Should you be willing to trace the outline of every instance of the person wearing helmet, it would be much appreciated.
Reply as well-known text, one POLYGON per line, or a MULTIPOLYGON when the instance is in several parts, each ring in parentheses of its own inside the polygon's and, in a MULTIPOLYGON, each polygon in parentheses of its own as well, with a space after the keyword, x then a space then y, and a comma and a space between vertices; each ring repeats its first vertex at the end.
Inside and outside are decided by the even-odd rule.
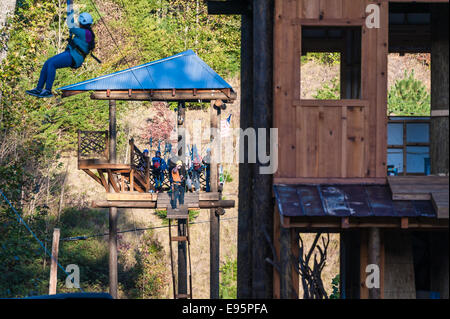
POLYGON ((197 154, 194 158, 192 166, 192 177, 193 185, 194 187, 196 192, 199 192, 200 190, 200 175, 202 171, 203 168, 202 161, 201 157, 198 155, 197 154))
POLYGON ((137 169, 142 173, 144 174, 146 169, 147 169, 147 163, 149 159, 149 152, 146 148, 142 153, 142 155, 144 156, 140 157, 137 169))
POLYGON ((167 166, 164 160, 161 156, 161 153, 158 149, 155 154, 155 157, 152 158, 152 171, 154 178, 155 184, 155 188, 157 192, 161 192, 163 183, 164 181, 164 171, 166 170, 166 166, 167 166))
POLYGON ((182 160, 178 160, 175 167, 171 170, 172 182, 172 190, 171 205, 174 210, 177 206, 177 199, 179 203, 181 205, 184 205, 185 181, 185 179, 186 173, 182 160))
POLYGON ((46 61, 41 71, 39 80, 36 88, 26 91, 27 94, 41 98, 53 97, 52 90, 57 68, 58 69, 70 67, 75 68, 79 68, 83 63, 86 57, 95 47, 95 35, 91 28, 93 21, 92 17, 89 13, 84 12, 79 15, 78 22, 79 28, 74 24, 73 17, 74 13, 72 4, 72 0, 68 0, 68 17, 67 22, 69 29, 69 43, 64 52, 54 56, 46 61))

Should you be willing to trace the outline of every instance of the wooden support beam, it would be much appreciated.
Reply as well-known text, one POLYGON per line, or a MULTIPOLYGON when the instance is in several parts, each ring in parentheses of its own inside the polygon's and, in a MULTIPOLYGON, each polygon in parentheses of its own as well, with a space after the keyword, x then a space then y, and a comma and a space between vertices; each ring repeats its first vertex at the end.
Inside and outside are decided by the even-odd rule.
POLYGON ((96 175, 88 169, 83 169, 83 171, 91 177, 97 182, 101 185, 104 186, 101 179, 96 175))
POLYGON ((101 181, 101 183, 107 192, 109 192, 110 191, 108 185, 108 183, 104 175, 104 171, 102 169, 98 169, 97 171, 101 181))
MULTIPOLYGON (((126 208, 132 208, 153 209, 157 209, 157 201, 111 201, 101 200, 99 201, 92 201, 92 208, 107 208, 111 207, 126 208)), ((231 208, 235 207, 235 200, 220 200, 218 201, 200 201, 197 208, 203 209, 220 208, 231 208)))
POLYGON ((90 95, 91 99, 100 100, 117 100, 140 101, 160 101, 164 102, 169 101, 197 102, 199 100, 206 102, 219 99, 227 102, 228 103, 232 103, 236 100, 237 96, 236 92, 232 91, 229 96, 220 90, 196 90, 194 95, 194 90, 189 90, 165 90, 143 90, 134 90, 130 95, 128 90, 120 91, 111 91, 108 97, 107 91, 96 91, 90 95))
POLYGON ((113 188, 116 193, 120 193, 120 191, 116 177, 115 177, 110 169, 107 170, 107 171, 109 183, 113 188))
POLYGON ((55 228, 53 232, 52 251, 52 255, 50 271, 49 290, 49 295, 53 295, 56 294, 57 288, 57 281, 58 259, 59 248, 60 234, 60 230, 59 228, 55 228))

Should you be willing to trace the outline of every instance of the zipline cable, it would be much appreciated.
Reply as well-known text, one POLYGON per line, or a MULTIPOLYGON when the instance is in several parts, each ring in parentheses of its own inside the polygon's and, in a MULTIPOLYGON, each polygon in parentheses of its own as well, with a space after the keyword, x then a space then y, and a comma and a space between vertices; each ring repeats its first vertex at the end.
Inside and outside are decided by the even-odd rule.
POLYGON ((113 36, 107 25, 99 11, 96 5, 93 1, 94 0, 90 0, 90 1, 98 15, 101 21, 105 27, 113 42, 116 47, 119 54, 125 62, 127 66, 128 66, 134 77, 139 84, 143 90, 145 90, 142 84, 138 79, 128 61, 124 55, 123 55, 119 46, 116 40, 113 36))
MULTIPOLYGON (((51 259, 56 262, 59 268, 68 276, 70 276, 70 274, 66 272, 66 271, 47 249, 43 243, 36 235, 25 221, 18 212, 13 206, 1 189, 0 188, 0 193, 4 199, 5 201, 16 215, 18 221, 24 225, 28 231, 29 231, 39 244, 47 255, 50 256, 51 259)), ((80 291, 84 293, 84 290, 80 287, 77 288, 81 290, 80 291)))
MULTIPOLYGON (((59 240, 61 241, 71 241, 86 240, 92 238, 109 236, 109 233, 106 233, 102 234, 98 234, 86 236, 78 236, 63 238, 59 240)), ((156 227, 140 228, 133 229, 121 231, 116 232, 119 234, 123 233, 136 232, 149 230, 167 228, 170 226, 154 226, 156 227)), ((208 221, 192 222, 188 224, 195 224, 210 223, 209 219, 208 221)), ((230 218, 224 218, 220 220, 223 221, 237 219, 237 217, 228 217, 230 218)), ((176 227, 176 225, 171 225, 171 227, 176 227)))

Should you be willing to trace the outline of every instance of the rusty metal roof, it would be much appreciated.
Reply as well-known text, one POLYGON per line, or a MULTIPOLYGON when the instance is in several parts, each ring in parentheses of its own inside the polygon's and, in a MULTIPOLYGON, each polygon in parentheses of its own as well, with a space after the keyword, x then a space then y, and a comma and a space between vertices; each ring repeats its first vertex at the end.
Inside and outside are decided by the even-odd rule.
POLYGON ((351 217, 436 217, 436 213, 431 201, 392 200, 392 194, 388 185, 275 185, 274 190, 280 214, 287 217, 318 216, 351 217))

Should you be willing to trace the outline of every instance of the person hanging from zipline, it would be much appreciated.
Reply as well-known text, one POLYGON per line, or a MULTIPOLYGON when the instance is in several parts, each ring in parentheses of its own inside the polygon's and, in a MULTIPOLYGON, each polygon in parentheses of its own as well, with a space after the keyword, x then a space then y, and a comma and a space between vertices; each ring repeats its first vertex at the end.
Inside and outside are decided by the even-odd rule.
POLYGON ((53 97, 52 91, 53 83, 55 79, 56 69, 72 67, 74 69, 80 68, 87 56, 90 53, 97 62, 102 63, 91 53, 95 46, 95 35, 91 27, 93 23, 93 18, 89 13, 85 12, 81 13, 78 18, 78 27, 75 23, 73 5, 73 0, 67 0, 67 24, 69 28, 69 34, 68 44, 64 52, 54 56, 46 61, 41 71, 39 80, 36 88, 26 91, 27 94, 41 98, 53 97))

